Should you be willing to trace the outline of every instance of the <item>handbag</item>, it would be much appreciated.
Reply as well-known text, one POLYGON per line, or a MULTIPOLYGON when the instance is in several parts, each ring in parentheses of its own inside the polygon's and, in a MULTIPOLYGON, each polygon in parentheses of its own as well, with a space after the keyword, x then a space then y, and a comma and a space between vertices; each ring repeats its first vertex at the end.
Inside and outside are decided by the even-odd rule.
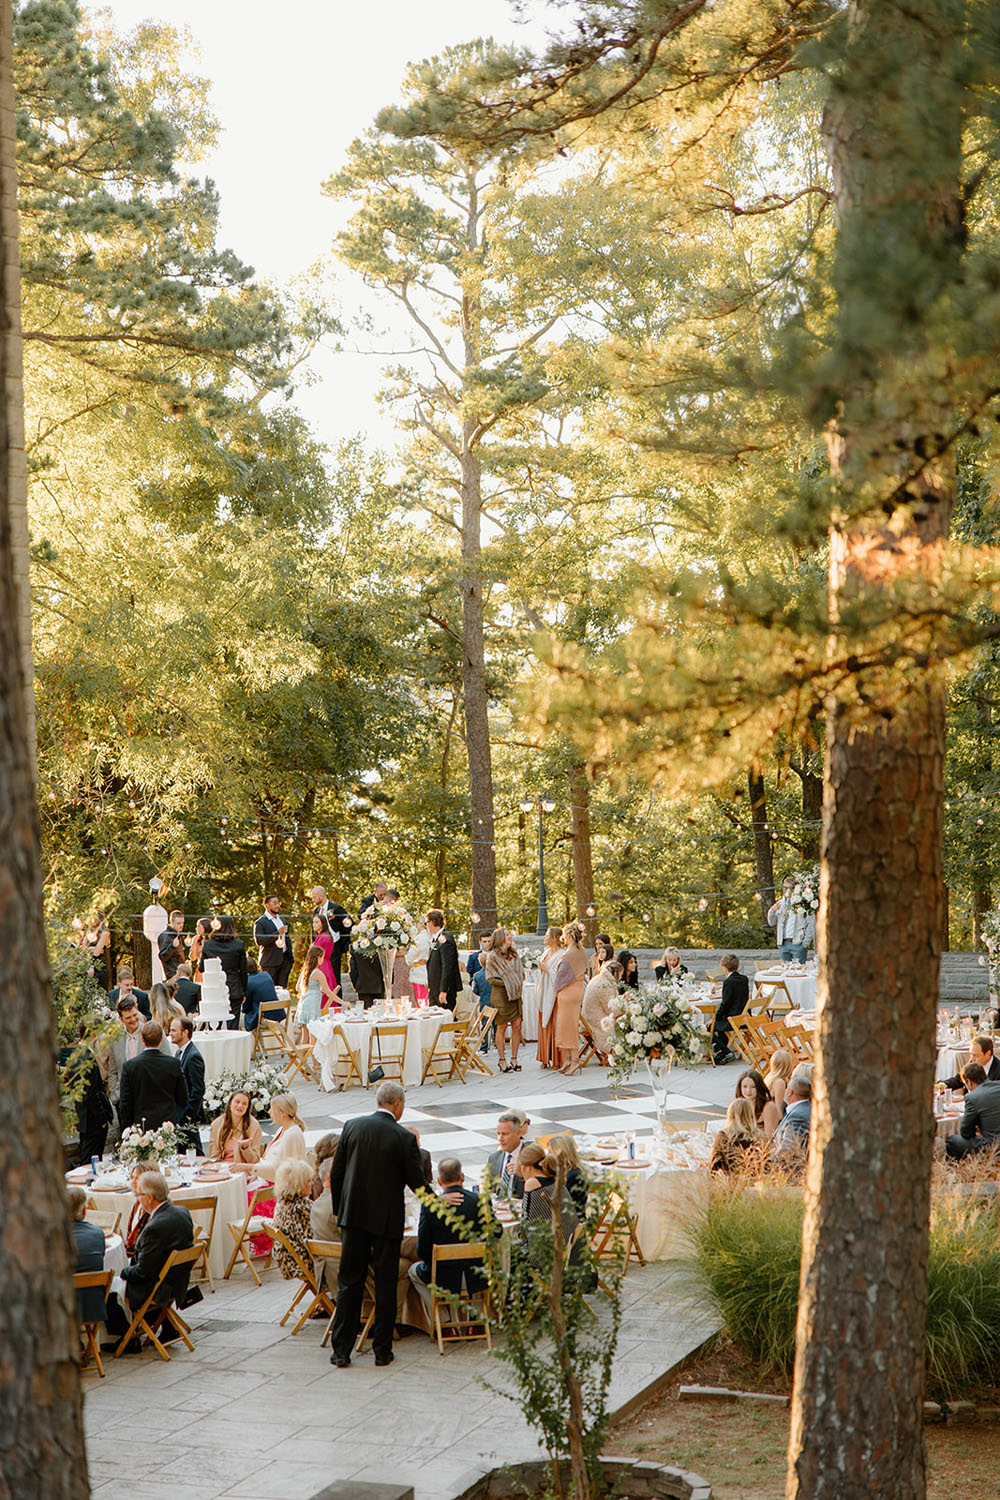
POLYGON ((367 1077, 369 1083, 376 1083, 382 1080, 385 1076, 384 1068, 381 1065, 381 1056, 380 1037, 377 1025, 373 1023, 376 1042, 380 1063, 369 1067, 367 1077))

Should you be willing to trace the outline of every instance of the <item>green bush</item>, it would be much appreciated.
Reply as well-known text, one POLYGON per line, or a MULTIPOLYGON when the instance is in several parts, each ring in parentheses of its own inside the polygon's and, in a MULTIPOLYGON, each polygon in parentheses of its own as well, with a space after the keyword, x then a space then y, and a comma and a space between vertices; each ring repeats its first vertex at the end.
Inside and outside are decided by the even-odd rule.
MULTIPOLYGON (((692 1265, 695 1299, 716 1313, 735 1342, 765 1370, 790 1376, 794 1362, 803 1205, 799 1194, 778 1189, 771 1193, 716 1189, 689 1226, 694 1252, 692 1265)), ((976 1201, 952 1190, 937 1197, 932 1211, 926 1337, 927 1391, 949 1397, 969 1396, 1000 1383, 1000 1350, 995 1331, 1000 1325, 1000 1229, 995 1198, 976 1201)))

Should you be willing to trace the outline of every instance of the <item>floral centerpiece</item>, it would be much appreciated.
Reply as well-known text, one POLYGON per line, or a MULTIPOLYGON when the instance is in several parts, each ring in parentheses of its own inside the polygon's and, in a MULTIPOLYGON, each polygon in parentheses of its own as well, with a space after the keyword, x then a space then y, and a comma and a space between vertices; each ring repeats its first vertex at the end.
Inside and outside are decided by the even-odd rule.
POLYGON ((157 1129, 148 1130, 138 1126, 130 1126, 122 1134, 118 1150, 119 1160, 128 1167, 139 1166, 153 1167, 165 1158, 175 1154, 178 1148, 178 1134, 176 1126, 171 1122, 166 1122, 157 1129))
POLYGON ((545 950, 540 947, 529 947, 521 950, 519 955, 524 969, 527 972, 537 970, 541 960, 544 955, 545 950))
POLYGON ((657 983, 646 983, 625 992, 614 1005, 614 1024, 609 1081, 613 1089, 624 1084, 631 1076, 637 1064, 642 1063, 648 1072, 660 1117, 664 1114, 671 1067, 675 1062, 685 1066, 695 1065, 701 1059, 702 1037, 694 1021, 678 980, 666 979, 657 983))
POLYGON ((385 997, 389 999, 392 993, 392 973, 396 955, 399 949, 408 949, 416 942, 419 935, 418 924, 409 912, 397 904, 375 904, 367 908, 353 928, 353 949, 360 956, 377 961, 382 969, 385 997))
POLYGON ((204 1108, 212 1119, 221 1114, 233 1093, 240 1092, 247 1094, 251 1102, 251 1111, 256 1118, 264 1118, 268 1115, 272 1098, 288 1091, 287 1081, 275 1067, 265 1063, 256 1063, 243 1073, 232 1070, 225 1070, 205 1085, 204 1108))
POLYGON ((793 885, 788 894, 791 911, 803 916, 815 918, 819 908, 819 894, 820 868, 817 863, 807 869, 793 873, 793 885))

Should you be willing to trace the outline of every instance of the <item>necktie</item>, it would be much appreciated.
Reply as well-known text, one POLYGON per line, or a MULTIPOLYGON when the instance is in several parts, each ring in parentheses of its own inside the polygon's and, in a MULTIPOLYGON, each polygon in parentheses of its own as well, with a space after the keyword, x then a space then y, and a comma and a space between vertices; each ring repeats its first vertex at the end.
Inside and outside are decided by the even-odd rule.
POLYGON ((511 1154, 506 1152, 502 1172, 502 1184, 505 1188, 509 1188, 511 1179, 511 1154))

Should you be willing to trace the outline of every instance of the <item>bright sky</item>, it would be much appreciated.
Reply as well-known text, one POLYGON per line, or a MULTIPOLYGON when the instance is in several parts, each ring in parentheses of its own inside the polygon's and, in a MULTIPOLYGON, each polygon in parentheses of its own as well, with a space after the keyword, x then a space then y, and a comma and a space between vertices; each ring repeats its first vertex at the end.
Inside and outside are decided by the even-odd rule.
MULTIPOLYGON (((189 29, 201 52, 199 69, 212 83, 212 106, 224 129, 218 150, 197 170, 214 179, 221 193, 221 240, 262 275, 281 282, 303 271, 329 248, 336 225, 336 206, 321 194, 320 183, 339 165, 351 140, 367 128, 379 108, 394 101, 405 66, 455 43, 484 35, 528 41, 524 27, 515 25, 507 0, 382 0, 370 6, 327 0, 286 0, 277 6, 258 0, 115 0, 104 5, 118 29, 127 30, 146 18, 189 29)), ((380 359, 364 352, 320 356, 315 365, 320 383, 300 393, 299 402, 320 436, 330 443, 359 430, 386 446, 393 436, 374 404, 380 359)), ((353 306, 362 291, 357 283, 343 287, 344 311, 353 306)), ((538 16, 546 9, 542 0, 533 0, 538 16)))

